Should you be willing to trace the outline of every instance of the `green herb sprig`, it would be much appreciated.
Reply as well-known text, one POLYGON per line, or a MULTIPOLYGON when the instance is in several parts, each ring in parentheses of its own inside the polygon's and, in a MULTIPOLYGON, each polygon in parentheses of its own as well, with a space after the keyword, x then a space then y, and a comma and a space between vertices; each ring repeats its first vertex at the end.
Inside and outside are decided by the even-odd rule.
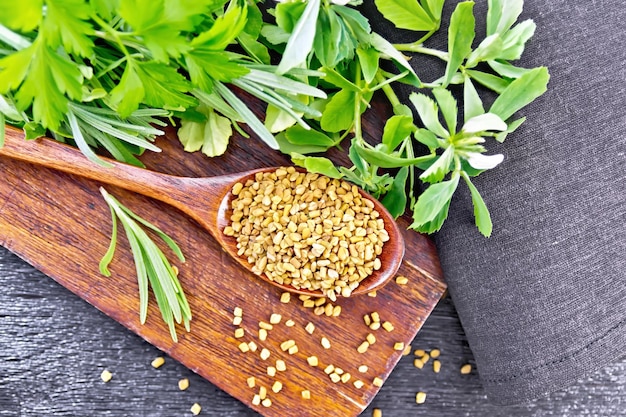
POLYGON ((149 294, 147 290, 151 287, 164 321, 168 325, 172 339, 178 341, 175 323, 183 323, 186 330, 190 331, 191 310, 176 273, 165 255, 144 229, 144 227, 158 235, 167 245, 182 263, 186 260, 177 244, 167 235, 155 226, 134 213, 106 191, 104 188, 100 188, 101 194, 111 210, 112 224, 112 232, 110 246, 100 262, 100 272, 106 276, 110 276, 108 266, 112 260, 117 246, 118 219, 122 225, 133 253, 138 282, 140 301, 140 321, 143 325, 147 318, 149 294))

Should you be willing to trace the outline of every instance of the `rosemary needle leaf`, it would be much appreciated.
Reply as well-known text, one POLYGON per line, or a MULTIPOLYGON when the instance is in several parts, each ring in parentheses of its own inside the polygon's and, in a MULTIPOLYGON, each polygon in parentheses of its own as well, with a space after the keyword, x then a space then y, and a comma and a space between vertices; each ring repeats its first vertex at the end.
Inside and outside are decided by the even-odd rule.
MULTIPOLYGON (((113 208, 114 207, 110 207, 112 222, 112 230, 110 242, 108 249, 105 254, 102 258, 100 262, 99 267, 101 274, 105 276, 110 277, 110 271, 108 270, 108 266, 112 260, 115 252, 117 241, 117 217, 113 208)), ((103 194, 107 192, 102 188, 100 189, 103 194)))

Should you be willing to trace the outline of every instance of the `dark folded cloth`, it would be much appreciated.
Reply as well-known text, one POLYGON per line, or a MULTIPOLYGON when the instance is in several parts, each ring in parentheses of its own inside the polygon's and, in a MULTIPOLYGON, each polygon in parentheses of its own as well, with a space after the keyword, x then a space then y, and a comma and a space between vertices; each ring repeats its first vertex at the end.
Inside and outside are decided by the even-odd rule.
MULTIPOLYGON (((626 353, 626 73, 626 10, 620 2, 606 1, 574 3, 561 0, 526 1, 521 19, 531 18, 537 23, 537 30, 517 65, 525 67, 548 65, 551 75, 548 93, 518 113, 528 119, 504 144, 487 143, 490 153, 503 153, 506 159, 499 167, 478 177, 475 182, 490 209, 494 225, 492 238, 483 238, 474 227, 470 192, 460 186, 453 200, 447 222, 435 238, 449 289, 471 346, 485 390, 493 402, 503 404, 523 402, 567 386, 626 353)), ((385 23, 370 2, 363 5, 375 29, 395 41, 410 41, 412 36, 385 23)), ((412 60, 412 65, 429 82, 442 75, 441 67, 427 60, 412 60)), ((478 37, 483 38, 487 4, 483 0, 475 5, 478 37)), ((432 39, 432 45, 445 49, 445 28, 441 37, 432 39)), ((457 1, 448 1, 443 14, 448 19, 457 1)))

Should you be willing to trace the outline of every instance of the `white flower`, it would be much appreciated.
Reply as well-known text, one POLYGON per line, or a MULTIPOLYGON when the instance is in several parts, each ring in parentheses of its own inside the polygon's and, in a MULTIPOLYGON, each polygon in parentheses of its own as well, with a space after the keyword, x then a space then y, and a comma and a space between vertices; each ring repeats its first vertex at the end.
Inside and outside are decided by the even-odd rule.
POLYGON ((466 122, 462 128, 462 131, 469 133, 475 133, 483 131, 491 130, 496 131, 504 131, 507 129, 507 125, 498 115, 491 113, 485 113, 471 118, 466 122))
POLYGON ((339 5, 345 5, 351 1, 349 0, 331 0, 331 3, 339 5))
POLYGON ((502 162, 505 157, 501 154, 489 155, 485 155, 480 153, 476 153, 472 152, 467 155, 467 161, 473 168, 481 170, 486 170, 494 168, 502 162))

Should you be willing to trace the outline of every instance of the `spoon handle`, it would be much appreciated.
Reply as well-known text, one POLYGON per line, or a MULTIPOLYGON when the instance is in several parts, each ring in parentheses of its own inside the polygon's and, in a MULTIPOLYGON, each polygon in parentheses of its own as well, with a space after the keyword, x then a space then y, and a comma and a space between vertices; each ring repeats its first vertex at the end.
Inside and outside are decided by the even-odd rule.
POLYGON ((176 201, 175 197, 183 187, 184 179, 143 169, 108 159, 102 158, 110 166, 104 167, 89 160, 76 148, 48 139, 24 140, 22 131, 6 125, 5 145, 0 148, 0 155, 65 172, 129 190, 175 205, 176 201))

